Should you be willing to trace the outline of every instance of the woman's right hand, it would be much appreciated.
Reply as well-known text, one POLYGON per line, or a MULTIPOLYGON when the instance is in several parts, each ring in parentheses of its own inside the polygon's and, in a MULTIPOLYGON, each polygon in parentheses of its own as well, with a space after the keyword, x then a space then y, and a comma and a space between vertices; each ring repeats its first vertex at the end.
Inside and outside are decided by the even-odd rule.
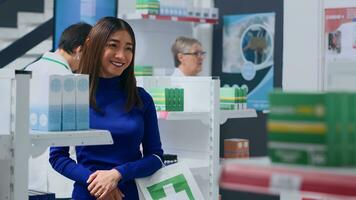
POLYGON ((105 197, 101 198, 96 199, 98 200, 122 200, 124 196, 124 195, 121 191, 121 190, 117 188, 108 193, 105 197))
POLYGON ((115 169, 110 169, 112 170, 99 170, 90 175, 87 181, 89 184, 88 188, 87 188, 91 195, 97 198, 98 199, 102 198, 106 196, 113 190, 117 188, 117 185, 120 180, 122 176, 121 176, 120 172, 115 169))

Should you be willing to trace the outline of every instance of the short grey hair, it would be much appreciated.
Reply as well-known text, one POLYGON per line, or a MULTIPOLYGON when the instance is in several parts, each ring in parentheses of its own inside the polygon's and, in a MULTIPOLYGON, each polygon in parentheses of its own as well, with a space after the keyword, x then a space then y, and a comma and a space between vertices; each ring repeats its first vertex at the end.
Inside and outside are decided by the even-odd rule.
POLYGON ((176 39, 171 48, 171 51, 173 55, 174 63, 174 64, 176 68, 181 64, 178 58, 178 54, 181 53, 188 53, 188 52, 193 45, 198 44, 201 46, 201 44, 197 39, 193 38, 185 37, 181 36, 176 39))

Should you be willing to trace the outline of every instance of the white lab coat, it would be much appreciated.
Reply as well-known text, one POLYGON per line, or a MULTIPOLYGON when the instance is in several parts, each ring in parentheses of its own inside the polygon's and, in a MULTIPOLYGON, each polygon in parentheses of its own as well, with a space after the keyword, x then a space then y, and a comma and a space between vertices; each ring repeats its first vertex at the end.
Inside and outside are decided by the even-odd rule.
POLYGON ((40 60, 39 60, 34 63, 33 63, 26 67, 26 70, 31 71, 32 71, 32 75, 45 75, 58 74, 63 75, 72 74, 68 62, 60 55, 56 53, 51 52, 47 52, 45 53, 44 53, 40 60))
POLYGON ((171 76, 182 77, 186 76, 185 75, 179 68, 175 68, 174 71, 171 76))

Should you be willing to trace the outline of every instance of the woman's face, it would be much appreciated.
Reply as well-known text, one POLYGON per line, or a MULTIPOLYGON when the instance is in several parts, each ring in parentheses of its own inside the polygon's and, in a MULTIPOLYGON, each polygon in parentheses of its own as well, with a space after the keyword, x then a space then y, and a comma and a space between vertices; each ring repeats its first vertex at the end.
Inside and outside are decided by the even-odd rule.
POLYGON ((193 44, 189 51, 184 53, 191 53, 189 54, 183 54, 183 55, 180 60, 181 62, 182 67, 185 68, 185 72, 189 74, 186 75, 192 76, 196 76, 200 71, 201 73, 204 56, 205 55, 201 54, 203 51, 201 45, 197 44, 193 44))
POLYGON ((109 38, 105 46, 101 62, 102 66, 101 65, 100 77, 109 78, 121 75, 125 69, 127 69, 132 61, 133 57, 133 42, 131 37, 126 30, 120 30, 113 33, 109 38))

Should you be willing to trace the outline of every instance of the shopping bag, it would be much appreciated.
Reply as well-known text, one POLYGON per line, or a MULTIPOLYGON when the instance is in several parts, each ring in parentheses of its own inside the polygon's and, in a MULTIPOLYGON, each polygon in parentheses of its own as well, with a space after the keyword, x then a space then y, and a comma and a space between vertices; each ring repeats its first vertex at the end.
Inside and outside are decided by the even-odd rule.
POLYGON ((156 172, 152 175, 148 177, 136 179, 136 183, 139 194, 140 200, 203 200, 203 196, 191 172, 187 166, 183 163, 177 163, 162 168, 156 172))

